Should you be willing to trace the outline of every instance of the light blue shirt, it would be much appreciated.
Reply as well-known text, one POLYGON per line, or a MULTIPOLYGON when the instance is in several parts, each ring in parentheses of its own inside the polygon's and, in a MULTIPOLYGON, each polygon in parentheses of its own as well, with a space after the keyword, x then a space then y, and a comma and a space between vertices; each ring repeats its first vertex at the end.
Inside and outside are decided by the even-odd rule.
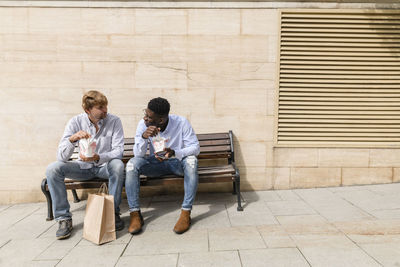
POLYGON ((115 158, 120 159, 122 158, 124 149, 124 135, 121 120, 116 116, 111 114, 107 114, 106 118, 99 121, 98 124, 99 130, 96 134, 96 129, 93 123, 89 119, 88 115, 85 112, 72 118, 67 124, 64 131, 63 137, 62 137, 58 147, 57 160, 65 162, 70 158, 73 153, 75 143, 71 143, 69 139, 72 135, 81 130, 88 132, 96 140, 96 148, 95 153, 99 155, 100 158, 98 163, 92 162, 83 162, 80 158, 76 161, 79 163, 81 169, 88 169, 94 166, 102 166, 107 162, 115 158))
MULTIPOLYGON (((199 142, 195 133, 192 127, 187 119, 181 116, 175 115, 169 115, 169 119, 168 124, 166 128, 163 132, 160 132, 161 137, 168 139, 166 143, 166 147, 172 148, 175 152, 175 157, 180 160, 187 156, 193 155, 197 156, 200 152, 199 142)), ((148 148, 149 143, 150 145, 150 155, 154 155, 154 148, 152 142, 152 137, 145 139, 142 138, 142 134, 144 133, 147 128, 145 124, 143 118, 138 124, 135 137, 135 144, 133 150, 135 156, 140 157, 144 157, 148 148)))

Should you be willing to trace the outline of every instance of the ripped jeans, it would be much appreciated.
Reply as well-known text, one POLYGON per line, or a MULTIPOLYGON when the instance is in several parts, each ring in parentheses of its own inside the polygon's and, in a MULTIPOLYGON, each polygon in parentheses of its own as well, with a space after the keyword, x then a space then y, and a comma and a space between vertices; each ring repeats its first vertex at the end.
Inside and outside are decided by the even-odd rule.
POLYGON ((128 200, 129 210, 131 212, 140 210, 140 202, 139 198, 140 186, 140 175, 142 174, 147 176, 151 179, 150 177, 157 177, 165 175, 171 175, 171 174, 184 177, 184 199, 182 205, 182 209, 187 210, 191 210, 196 194, 198 183, 198 174, 197 170, 198 164, 197 156, 188 156, 182 159, 182 161, 176 158, 169 159, 162 162, 158 161, 153 155, 148 157, 135 157, 130 159, 126 166, 126 175, 125 188, 128 200))

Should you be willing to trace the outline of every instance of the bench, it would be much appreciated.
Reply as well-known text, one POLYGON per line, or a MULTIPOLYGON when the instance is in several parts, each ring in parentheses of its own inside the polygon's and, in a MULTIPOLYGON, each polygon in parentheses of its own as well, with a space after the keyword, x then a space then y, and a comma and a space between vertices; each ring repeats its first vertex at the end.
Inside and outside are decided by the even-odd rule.
MULTIPOLYGON (((200 145, 200 154, 198 155, 199 165, 198 169, 199 183, 208 183, 233 182, 233 194, 237 195, 237 210, 242 211, 240 188, 240 176, 239 171, 235 164, 233 140, 232 130, 226 133, 210 133, 197 135, 200 145), (216 160, 221 160, 225 163, 215 164, 216 160), (211 166, 209 162, 213 162, 211 166)), ((75 189, 88 189, 99 188, 101 184, 109 181, 106 179, 96 178, 85 181, 79 181, 67 178, 65 180, 66 189, 71 190, 74 198, 74 202, 80 202, 75 189)), ((140 176, 141 186, 164 186, 174 184, 183 184, 183 177, 169 175, 158 178, 153 178, 149 179, 145 176, 140 176)), ((41 182, 41 189, 47 199, 48 215, 46 220, 53 220, 53 214, 51 196, 48 187, 46 177, 41 182)), ((133 155, 134 138, 124 138, 124 151, 122 161, 126 164, 133 155)), ((76 147, 70 160, 74 160, 78 158, 79 148, 76 147)))

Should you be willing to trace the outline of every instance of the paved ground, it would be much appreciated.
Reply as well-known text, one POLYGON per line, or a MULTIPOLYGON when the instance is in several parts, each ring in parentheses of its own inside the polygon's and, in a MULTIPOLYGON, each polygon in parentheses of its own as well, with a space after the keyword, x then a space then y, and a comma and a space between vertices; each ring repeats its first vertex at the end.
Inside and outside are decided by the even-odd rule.
MULTIPOLYGON (((248 192, 244 192, 245 208, 244 212, 236 212, 235 197, 230 194, 198 194, 193 213, 193 225, 187 233, 180 235, 173 234, 172 229, 178 217, 181 196, 159 196, 143 200, 143 214, 145 218, 145 230, 139 235, 133 236, 127 233, 127 228, 118 233, 116 241, 99 246, 82 239, 82 226, 86 201, 72 205, 74 224, 74 233, 69 240, 55 240, 57 226, 54 221, 46 222, 46 203, 35 203, 5 206, 0 206, 0 266, 211 266, 391 266, 400 266, 400 184, 381 185, 312 189, 248 192)), ((128 223, 129 215, 125 204, 123 208, 123 220, 128 223)))

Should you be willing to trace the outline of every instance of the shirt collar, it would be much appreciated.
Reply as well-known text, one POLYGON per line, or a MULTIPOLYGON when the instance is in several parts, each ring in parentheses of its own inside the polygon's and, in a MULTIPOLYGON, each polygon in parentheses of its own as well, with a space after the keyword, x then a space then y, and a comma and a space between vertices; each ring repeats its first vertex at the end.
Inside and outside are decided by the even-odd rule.
MULTIPOLYGON (((89 125, 90 126, 94 126, 94 125, 89 118, 88 114, 86 112, 85 114, 87 115, 85 116, 87 121, 89 125)), ((100 129, 102 125, 103 125, 104 121, 104 119, 100 119, 102 120, 99 120, 98 125, 100 129)))

